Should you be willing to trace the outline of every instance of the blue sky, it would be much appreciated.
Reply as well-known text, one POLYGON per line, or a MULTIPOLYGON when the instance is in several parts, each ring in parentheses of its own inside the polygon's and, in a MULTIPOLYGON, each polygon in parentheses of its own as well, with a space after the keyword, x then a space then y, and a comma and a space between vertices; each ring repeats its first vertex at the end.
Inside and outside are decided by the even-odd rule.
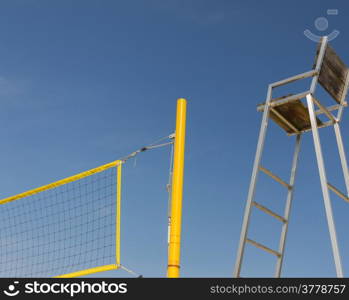
MULTIPOLYGON (((0 3, 0 79, 1 119, 0 134, 2 142, 0 161, 1 196, 7 196, 27 190, 122 157, 174 130, 176 98, 188 98, 188 116, 183 218, 182 277, 226 277, 232 275, 261 117, 255 106, 264 101, 268 83, 310 70, 313 62, 316 44, 302 35, 305 28, 322 35, 336 29, 341 33, 332 43, 345 62, 349 62, 347 30, 349 5, 343 1, 309 1, 305 2, 196 0, 56 1, 13 0, 0 3), (328 16, 329 29, 320 33, 314 26, 314 19, 325 15, 328 8, 338 8, 339 16, 328 16)), ((122 263, 145 276, 165 277, 167 260, 167 196, 166 189, 169 161, 169 149, 164 148, 145 153, 138 157, 136 167, 131 160, 124 168, 122 231, 122 263)), ((283 276, 294 277, 302 276, 333 277, 335 273, 311 135, 305 134, 303 141, 284 264, 283 276)), ((294 141, 271 122, 262 164, 284 178, 288 178, 294 141)), ((329 181, 344 191, 344 185, 333 133, 330 128, 320 130, 329 181)), ((347 234, 349 206, 333 194, 332 201, 345 274, 349 275, 349 245, 347 234)), ((243 276, 273 276, 275 259, 257 249, 247 248, 243 276)), ((261 214, 256 214, 249 236, 274 248, 277 244, 281 227, 279 223, 261 214)), ((256 199, 281 213, 287 193, 261 174, 256 199)), ((348 118, 345 110, 342 129, 345 146, 349 147, 348 118)), ((128 276, 124 271, 107 272, 101 276, 128 276)))

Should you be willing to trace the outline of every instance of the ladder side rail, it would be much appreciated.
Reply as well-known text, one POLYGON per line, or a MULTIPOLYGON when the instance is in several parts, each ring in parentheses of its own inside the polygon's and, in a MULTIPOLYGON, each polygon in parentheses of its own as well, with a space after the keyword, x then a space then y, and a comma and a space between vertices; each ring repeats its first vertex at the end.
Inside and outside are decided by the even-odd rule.
POLYGON ((241 268, 244 252, 246 241, 247 233, 250 219, 252 203, 254 198, 259 169, 260 164, 268 125, 270 108, 270 101, 272 97, 272 91, 273 87, 269 84, 267 93, 266 104, 264 110, 260 129, 258 142, 257 147, 250 184, 246 203, 241 232, 237 254, 235 267, 233 275, 235 277, 240 277, 241 268))
POLYGON ((312 97, 312 93, 306 96, 309 113, 311 123, 313 138, 318 167, 321 185, 324 202, 327 220, 331 242, 334 259, 336 270, 337 277, 343 277, 343 272, 340 254, 339 251, 337 238, 335 226, 333 216, 332 208, 327 182, 326 173, 323 158, 319 135, 318 131, 316 118, 314 109, 314 105, 312 97))
POLYGON ((290 187, 287 194, 287 198, 284 213, 284 219, 287 221, 282 225, 282 229, 279 244, 279 248, 278 252, 281 254, 278 258, 275 271, 275 277, 278 278, 280 277, 284 256, 286 239, 288 230, 290 213, 291 209, 295 186, 295 181, 298 163, 301 144, 301 134, 296 135, 296 141, 291 170, 290 180, 289 183, 290 187))

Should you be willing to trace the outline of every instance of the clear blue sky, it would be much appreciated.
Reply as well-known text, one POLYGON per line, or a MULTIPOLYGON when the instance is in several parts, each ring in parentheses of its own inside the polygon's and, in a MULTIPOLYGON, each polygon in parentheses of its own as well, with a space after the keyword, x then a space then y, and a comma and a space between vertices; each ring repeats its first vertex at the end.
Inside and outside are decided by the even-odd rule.
MULTIPOLYGON (((349 63, 348 3, 341 1, 208 1, 190 0, 68 1, 13 0, 0 2, 0 91, 1 191, 3 197, 27 190, 122 157, 174 130, 176 98, 188 98, 188 123, 183 216, 182 277, 231 277, 234 264, 261 117, 256 111, 256 104, 264 101, 268 83, 311 69, 316 45, 302 34, 306 28, 320 35, 337 29, 341 34, 331 43, 344 60, 349 63), (326 15, 327 8, 338 8, 339 16, 328 16, 329 29, 321 34, 314 26, 315 18, 326 15)), ((124 168, 122 231, 122 264, 146 276, 162 277, 166 274, 167 254, 167 197, 166 188, 169 160, 169 149, 157 149, 139 156, 135 168, 131 160, 124 168)), ((311 135, 305 134, 286 249, 283 276, 336 276, 334 268, 311 135)), ((288 177, 294 140, 271 123, 263 160, 265 166, 284 178, 288 177)), ((349 276, 348 204, 334 195, 332 201, 345 274, 349 276)), ((329 180, 344 191, 344 184, 332 129, 322 129, 321 133, 329 180)), ((275 258, 257 249, 247 248, 243 276, 273 276, 275 258)), ((281 225, 270 218, 257 214, 256 221, 251 224, 251 237, 276 249, 281 225)), ((261 175, 256 200, 282 213, 286 194, 277 184, 261 175)), ((345 111, 342 126, 345 145, 349 151, 349 112, 345 111)), ((124 271, 108 272, 101 276, 128 276, 124 271)))

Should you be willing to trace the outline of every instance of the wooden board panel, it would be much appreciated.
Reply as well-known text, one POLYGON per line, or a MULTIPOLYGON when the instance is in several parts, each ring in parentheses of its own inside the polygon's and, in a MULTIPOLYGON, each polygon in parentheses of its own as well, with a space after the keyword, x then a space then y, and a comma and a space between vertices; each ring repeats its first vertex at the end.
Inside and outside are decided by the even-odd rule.
MULTIPOLYGON (((296 128, 300 131, 311 129, 311 125, 308 110, 306 106, 299 100, 297 100, 292 102, 286 103, 279 106, 274 107, 274 109, 296 128)), ((285 130, 289 134, 297 133, 291 128, 282 120, 274 113, 271 110, 270 114, 270 118, 278 125, 285 130)), ((317 125, 320 126, 323 124, 320 119, 317 118, 317 125)))
MULTIPOLYGON (((336 53, 330 45, 327 45, 324 57, 319 76, 319 82, 328 93, 333 97, 336 102, 340 103, 341 98, 345 90, 345 85, 346 79, 348 75, 348 68, 336 53)), ((321 42, 317 48, 317 52, 315 61, 314 66, 315 66, 318 56, 321 42)))

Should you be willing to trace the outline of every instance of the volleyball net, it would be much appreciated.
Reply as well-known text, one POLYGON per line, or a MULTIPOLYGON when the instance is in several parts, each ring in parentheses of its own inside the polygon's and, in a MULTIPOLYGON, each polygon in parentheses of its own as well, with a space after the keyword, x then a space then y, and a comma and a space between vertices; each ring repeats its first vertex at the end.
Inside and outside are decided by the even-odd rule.
POLYGON ((149 150, 171 145, 169 176, 167 187, 169 193, 168 238, 168 258, 167 277, 179 277, 180 245, 184 164, 184 154, 186 119, 186 101, 183 97, 177 100, 176 127, 175 132, 133 152, 124 158, 19 194, 0 200, 0 277, 78 277, 99 272, 121 269, 136 276, 141 275, 120 264, 120 239, 122 166, 127 160, 135 158, 139 153, 149 150))
POLYGON ((107 164, 23 193, 0 200, 0 277, 77 277, 99 272, 117 269, 120 267, 120 234, 121 190, 122 161, 118 160, 107 164))

